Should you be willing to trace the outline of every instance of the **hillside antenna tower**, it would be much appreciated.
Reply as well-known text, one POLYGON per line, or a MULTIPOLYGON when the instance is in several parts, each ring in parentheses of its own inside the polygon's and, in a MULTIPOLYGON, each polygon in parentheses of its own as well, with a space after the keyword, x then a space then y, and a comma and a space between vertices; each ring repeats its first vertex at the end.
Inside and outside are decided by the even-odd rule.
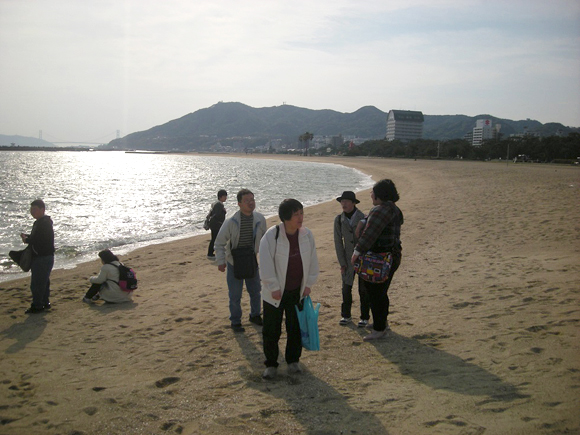
POLYGON ((39 139, 42 140, 42 130, 39 130, 39 139))
POLYGON ((120 130, 116 130, 116 139, 119 139, 120 137, 120 130))

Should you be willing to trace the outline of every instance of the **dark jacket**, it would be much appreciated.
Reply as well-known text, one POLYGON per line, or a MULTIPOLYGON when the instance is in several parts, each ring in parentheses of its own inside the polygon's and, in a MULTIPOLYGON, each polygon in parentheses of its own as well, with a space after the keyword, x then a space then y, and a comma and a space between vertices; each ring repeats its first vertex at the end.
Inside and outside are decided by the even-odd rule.
POLYGON ((400 209, 390 200, 372 208, 368 217, 366 226, 355 248, 360 253, 365 253, 370 250, 374 252, 386 252, 401 253, 401 248, 400 236, 401 226, 404 221, 403 215, 400 209))
POLYGON ((47 256, 54 255, 55 250, 54 243, 54 237, 53 222, 50 217, 45 215, 34 222, 30 235, 26 238, 26 242, 32 246, 34 255, 39 256, 47 256))
POLYGON ((225 206, 221 201, 217 201, 217 202, 213 204, 210 213, 210 219, 209 224, 212 229, 219 231, 220 228, 225 220, 226 214, 225 206))

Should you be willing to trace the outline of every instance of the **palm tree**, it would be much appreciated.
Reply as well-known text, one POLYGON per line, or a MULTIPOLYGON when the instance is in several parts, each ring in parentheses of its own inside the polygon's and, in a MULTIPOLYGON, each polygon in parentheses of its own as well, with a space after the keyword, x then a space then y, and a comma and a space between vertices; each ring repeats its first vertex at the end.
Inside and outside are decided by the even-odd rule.
POLYGON ((304 147, 305 149, 305 156, 308 156, 308 151, 309 143, 313 138, 314 135, 311 133, 307 131, 307 132, 299 136, 299 141, 305 143, 304 147))

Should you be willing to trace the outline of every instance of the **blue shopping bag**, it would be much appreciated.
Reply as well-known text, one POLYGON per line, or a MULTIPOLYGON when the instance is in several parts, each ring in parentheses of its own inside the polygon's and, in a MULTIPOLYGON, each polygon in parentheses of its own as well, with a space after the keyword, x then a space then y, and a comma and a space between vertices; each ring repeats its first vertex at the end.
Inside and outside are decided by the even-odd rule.
POLYGON ((302 346, 308 350, 316 351, 320 350, 318 323, 318 319, 320 306, 319 302, 315 309, 310 296, 306 296, 303 301, 303 310, 299 309, 298 304, 295 308, 297 313, 300 326, 302 346))

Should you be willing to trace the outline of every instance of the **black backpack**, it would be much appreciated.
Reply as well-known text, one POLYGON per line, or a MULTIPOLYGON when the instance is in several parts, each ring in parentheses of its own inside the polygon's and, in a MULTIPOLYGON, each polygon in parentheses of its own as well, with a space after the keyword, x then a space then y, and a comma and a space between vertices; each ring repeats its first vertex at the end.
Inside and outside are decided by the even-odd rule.
POLYGON ((120 266, 116 266, 119 271, 119 280, 118 284, 122 291, 131 292, 138 288, 137 284, 137 280, 136 273, 133 269, 122 264, 120 266))

